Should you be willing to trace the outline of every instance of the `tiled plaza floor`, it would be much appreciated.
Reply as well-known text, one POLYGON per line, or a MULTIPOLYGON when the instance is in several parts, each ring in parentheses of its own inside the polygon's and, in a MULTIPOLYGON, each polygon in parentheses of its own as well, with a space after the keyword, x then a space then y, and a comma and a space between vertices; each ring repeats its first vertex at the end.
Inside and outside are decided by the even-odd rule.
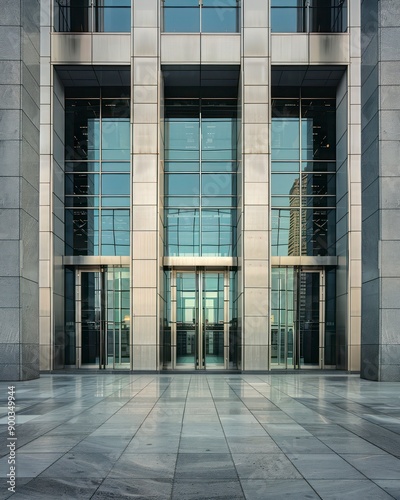
MULTIPOLYGON (((201 499, 333 499, 372 500, 400 498, 400 383, 375 383, 361 380, 358 375, 325 374, 273 375, 182 374, 160 375, 114 375, 96 373, 77 375, 43 375, 38 380, 16 384, 17 432, 16 492, 11 499, 90 499, 125 498, 186 500, 201 499)), ((6 475, 9 471, 7 440, 7 383, 0 383, 1 499, 8 498, 6 475)))

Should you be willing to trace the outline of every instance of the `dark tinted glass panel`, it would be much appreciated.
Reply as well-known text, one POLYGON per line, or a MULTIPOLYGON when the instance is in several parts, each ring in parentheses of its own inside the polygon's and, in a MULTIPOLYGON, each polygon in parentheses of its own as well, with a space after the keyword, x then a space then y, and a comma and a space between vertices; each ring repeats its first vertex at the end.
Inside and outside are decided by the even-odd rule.
POLYGON ((99 101, 93 100, 66 100, 66 107, 65 114, 66 118, 65 143, 65 154, 66 160, 82 160, 99 159, 100 139, 99 135, 100 127, 100 108, 99 101))
POLYGON ((317 174, 302 174, 302 194, 307 196, 314 195, 336 195, 336 176, 331 174, 315 173, 317 174))
POLYGON ((65 171, 68 172, 98 172, 100 167, 99 163, 87 162, 69 162, 65 163, 65 171))
POLYGON ((80 174, 69 175, 65 175, 65 195, 99 195, 99 174, 80 173, 80 174))
POLYGON ((94 6, 95 31, 102 32, 130 32, 131 24, 130 6, 131 0, 103 0, 100 5, 94 6))
POLYGON ((299 100, 286 100, 288 101, 274 100, 273 105, 272 134, 272 143, 271 147, 273 160, 294 160, 299 159, 300 154, 299 147, 300 128, 299 113, 299 100))
POLYGON ((75 270, 67 268, 65 270, 65 344, 65 365, 75 365, 76 361, 76 346, 75 325, 76 321, 75 312, 75 270))
POLYGON ((99 214, 98 210, 88 209, 71 209, 66 211, 66 222, 66 255, 83 255, 94 256, 99 255, 99 214))
POLYGON ((303 100, 301 105, 302 107, 302 160, 334 160, 336 155, 336 113, 334 100, 303 100))
POLYGON ((335 239, 336 213, 334 210, 314 209, 303 209, 302 214, 302 243, 305 255, 316 256, 327 256, 334 255, 335 251, 335 239))

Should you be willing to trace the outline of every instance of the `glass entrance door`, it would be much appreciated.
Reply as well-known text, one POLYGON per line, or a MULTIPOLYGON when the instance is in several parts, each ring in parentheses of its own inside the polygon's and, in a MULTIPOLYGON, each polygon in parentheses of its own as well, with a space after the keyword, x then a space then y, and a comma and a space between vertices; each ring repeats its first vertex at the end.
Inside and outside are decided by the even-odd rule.
POLYGON ((192 369, 221 369, 226 368, 228 348, 228 331, 227 310, 229 281, 226 272, 208 272, 204 271, 186 272, 173 271, 172 276, 172 287, 176 289, 176 298, 174 310, 176 320, 172 331, 175 357, 174 364, 175 368, 192 369))
POLYGON ((325 300, 324 293, 324 274, 322 270, 291 267, 272 268, 271 305, 271 368, 291 369, 298 368, 322 368, 323 361, 324 321, 325 300))
POLYGON ((77 269, 76 274, 76 337, 78 367, 95 368, 103 369, 108 368, 130 368, 130 290, 129 269, 116 267, 95 267, 97 268, 77 269))

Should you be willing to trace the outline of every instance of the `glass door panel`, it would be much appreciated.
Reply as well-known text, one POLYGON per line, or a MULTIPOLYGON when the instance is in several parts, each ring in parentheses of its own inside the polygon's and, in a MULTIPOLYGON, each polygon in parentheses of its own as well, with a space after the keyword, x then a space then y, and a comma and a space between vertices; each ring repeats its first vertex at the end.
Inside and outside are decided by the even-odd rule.
POLYGON ((76 306, 77 318, 76 323, 77 343, 80 353, 78 366, 100 368, 130 368, 130 311, 129 268, 107 267, 109 268, 85 269, 77 269, 77 281, 76 306))
POLYGON ((102 296, 101 277, 99 272, 84 272, 81 276, 81 340, 82 350, 81 365, 93 365, 98 367, 100 363, 100 340, 102 332, 102 296))
POLYGON ((319 356, 320 324, 320 272, 310 272, 300 271, 299 294, 299 344, 299 358, 300 366, 319 366, 319 356))
POLYGON ((320 351, 323 347, 322 342, 324 325, 323 320, 324 300, 322 270, 306 270, 294 267, 283 267, 281 268, 272 268, 271 291, 271 368, 277 368, 286 369, 320 367, 320 351))
MULTIPOLYGON (((194 272, 175 272, 176 294, 176 321, 175 326, 176 350, 175 367, 190 369, 219 369, 225 367, 225 332, 227 324, 224 295, 225 291, 225 272, 211 272, 198 271, 194 272)), ((174 307, 173 301, 170 307, 174 307)))
POLYGON ((205 366, 209 368, 213 368, 224 367, 224 332, 225 328, 224 299, 224 273, 207 273, 203 274, 203 285, 202 289, 203 301, 203 338, 204 340, 203 347, 205 366))
POLYGON ((176 367, 186 367, 190 369, 194 368, 196 364, 196 340, 199 321, 198 294, 198 282, 196 273, 189 273, 184 272, 176 274, 176 367))

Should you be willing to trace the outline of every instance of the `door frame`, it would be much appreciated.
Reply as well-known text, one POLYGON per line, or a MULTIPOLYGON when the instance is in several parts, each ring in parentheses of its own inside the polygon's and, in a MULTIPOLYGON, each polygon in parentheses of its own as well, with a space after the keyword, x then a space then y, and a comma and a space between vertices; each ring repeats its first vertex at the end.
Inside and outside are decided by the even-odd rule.
POLYGON ((207 370, 225 370, 229 369, 229 270, 220 268, 205 268, 197 267, 195 268, 175 268, 171 269, 171 279, 170 283, 171 289, 171 367, 174 370, 204 371, 207 370), (176 278, 178 273, 185 273, 195 275, 196 279, 196 312, 197 318, 195 318, 195 360, 193 366, 177 364, 177 285, 176 278), (206 360, 206 324, 204 316, 204 276, 208 274, 218 274, 223 274, 224 325, 223 336, 224 341, 223 352, 223 365, 212 366, 208 368, 206 360))

